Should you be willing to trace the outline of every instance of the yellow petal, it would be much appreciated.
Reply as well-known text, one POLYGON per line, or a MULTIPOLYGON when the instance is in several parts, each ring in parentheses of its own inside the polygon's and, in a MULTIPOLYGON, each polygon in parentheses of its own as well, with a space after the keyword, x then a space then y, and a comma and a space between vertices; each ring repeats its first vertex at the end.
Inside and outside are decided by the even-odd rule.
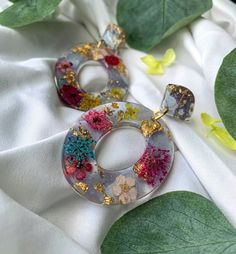
POLYGON ((155 57, 151 55, 146 55, 148 56, 141 57, 141 59, 148 67, 153 68, 157 67, 157 66, 159 62, 155 57))
POLYGON ((225 128, 217 127, 216 127, 213 132, 215 136, 219 139, 219 141, 227 147, 233 150, 236 150, 236 141, 228 132, 225 128))
POLYGON ((171 48, 167 50, 166 51, 162 59, 161 58, 161 62, 164 66, 168 66, 172 64, 176 58, 176 55, 174 49, 171 48))
POLYGON ((214 122, 214 120, 211 116, 206 113, 201 113, 201 119, 203 123, 207 126, 211 127, 212 122, 214 122))
POLYGON ((149 74, 153 74, 151 75, 156 74, 161 74, 159 75, 164 74, 164 70, 161 64, 158 64, 157 67, 153 68, 150 68, 150 67, 145 71, 149 74))
POLYGON ((126 108, 132 108, 132 105, 128 102, 125 104, 126 108))
POLYGON ((206 113, 201 113, 201 119, 202 121, 205 125, 213 128, 216 127, 215 124, 215 123, 219 123, 223 121, 217 119, 213 119, 211 116, 206 113))

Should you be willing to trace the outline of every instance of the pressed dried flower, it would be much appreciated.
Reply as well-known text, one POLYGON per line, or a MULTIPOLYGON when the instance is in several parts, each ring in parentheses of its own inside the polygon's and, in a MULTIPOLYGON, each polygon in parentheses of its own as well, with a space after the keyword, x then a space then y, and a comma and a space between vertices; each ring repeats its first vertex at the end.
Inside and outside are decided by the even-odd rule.
POLYGON ((98 130, 101 131, 106 131, 111 129, 112 125, 111 121, 109 120, 104 111, 89 111, 84 117, 84 118, 92 129, 98 130))
POLYGON ((135 179, 131 177, 126 177, 122 175, 118 175, 120 176, 117 176, 115 181, 113 185, 112 186, 112 191, 114 195, 114 196, 118 196, 119 200, 122 204, 127 204, 137 199, 137 190, 135 186, 135 179))

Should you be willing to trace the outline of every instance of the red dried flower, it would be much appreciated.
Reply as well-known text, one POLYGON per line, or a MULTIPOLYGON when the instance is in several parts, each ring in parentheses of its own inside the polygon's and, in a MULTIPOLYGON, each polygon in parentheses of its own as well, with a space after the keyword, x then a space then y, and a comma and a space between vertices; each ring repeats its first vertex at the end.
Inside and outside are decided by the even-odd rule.
POLYGON ((105 112, 103 111, 98 112, 96 111, 89 111, 84 117, 87 122, 91 128, 92 128, 96 130, 102 131, 106 131, 112 128, 112 124, 108 118, 107 117, 105 112))
POLYGON ((67 176, 71 176, 75 172, 77 168, 78 162, 77 160, 72 160, 72 159, 69 155, 66 159, 65 164, 65 172, 67 176))
POLYGON ((104 58, 106 62, 110 65, 115 66, 119 64, 120 62, 120 60, 117 56, 113 55, 107 55, 109 56, 105 56, 105 58, 104 58))
POLYGON ((73 106, 77 106, 79 103, 82 97, 81 96, 81 92, 76 88, 72 86, 68 85, 63 85, 61 89, 60 88, 60 93, 64 101, 68 104, 73 106))
POLYGON ((86 173, 85 169, 79 169, 75 174, 76 179, 80 181, 82 180, 86 177, 86 173))
POLYGON ((88 162, 85 162, 84 164, 84 168, 87 172, 91 172, 93 168, 92 164, 88 162))
POLYGON ((149 145, 146 149, 144 153, 137 163, 136 163, 134 167, 134 171, 137 173, 138 177, 142 178, 146 180, 148 184, 154 185, 156 178, 159 177, 159 181, 162 182, 167 174, 167 169, 171 161, 171 157, 168 150, 164 150, 151 145, 149 145))

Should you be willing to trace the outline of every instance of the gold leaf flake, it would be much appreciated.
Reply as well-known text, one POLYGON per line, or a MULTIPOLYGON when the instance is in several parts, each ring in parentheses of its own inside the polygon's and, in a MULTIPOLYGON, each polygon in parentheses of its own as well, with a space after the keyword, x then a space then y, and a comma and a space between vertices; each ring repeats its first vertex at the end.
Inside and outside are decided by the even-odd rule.
POLYGON ((77 137, 79 133, 78 132, 77 130, 71 130, 73 131, 72 134, 74 137, 77 137))
POLYGON ((141 131, 144 136, 144 137, 148 137, 152 135, 154 133, 158 131, 162 131, 163 129, 162 125, 159 122, 150 120, 145 120, 143 121, 142 122, 140 128, 141 131))
POLYGON ((173 138, 173 136, 170 130, 168 130, 167 133, 168 138, 171 139, 173 138))
POLYGON ((117 108, 118 110, 119 106, 117 102, 112 102, 112 104, 111 104, 113 108, 117 108))
POLYGON ((98 192, 100 193, 104 193, 105 189, 103 184, 101 183, 97 183, 93 185, 94 189, 98 192))
POLYGON ((111 205, 114 201, 112 197, 106 194, 104 197, 103 202, 103 204, 107 205, 111 205))
POLYGON ((117 68, 119 72, 125 75, 129 74, 128 73, 126 68, 124 64, 120 62, 118 66, 117 64, 117 68))
POLYGON ((99 165, 97 165, 98 174, 99 174, 102 179, 104 176, 104 169, 99 165))
POLYGON ((78 129, 78 132, 82 138, 90 138, 91 137, 88 131, 88 130, 85 129, 80 126, 78 129))
POLYGON ((124 112, 120 110, 120 112, 119 110, 117 115, 118 117, 117 121, 120 122, 124 119, 124 112))
POLYGON ((90 43, 86 43, 82 45, 79 45, 73 48, 72 51, 75 53, 79 53, 84 56, 86 57, 90 55, 91 53, 92 48, 93 50, 93 45, 90 43))
POLYGON ((67 83, 75 87, 78 87, 79 85, 76 79, 76 73, 72 71, 71 71, 67 73, 62 77, 67 81, 67 83))
POLYGON ((75 184, 73 185, 75 189, 80 190, 84 191, 82 192, 87 192, 89 188, 87 184, 83 182, 75 182, 77 183, 73 183, 75 184))
POLYGON ((142 163, 138 161, 138 162, 135 163, 133 169, 134 173, 140 178, 141 178, 146 181, 147 179, 147 172, 145 172, 145 174, 141 176, 140 177, 140 173, 142 168, 142 163))
POLYGON ((112 110, 107 106, 106 105, 103 109, 106 114, 110 116, 114 115, 113 114, 113 110, 112 110))

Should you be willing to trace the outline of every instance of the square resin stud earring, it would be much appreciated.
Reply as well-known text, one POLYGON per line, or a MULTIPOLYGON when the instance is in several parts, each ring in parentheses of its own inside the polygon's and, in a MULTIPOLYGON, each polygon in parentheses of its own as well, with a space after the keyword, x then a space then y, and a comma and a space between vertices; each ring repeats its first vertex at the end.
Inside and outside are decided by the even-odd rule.
POLYGON ((161 105, 161 111, 165 110, 163 109, 167 109, 169 110, 165 113, 168 115, 172 117, 176 118, 180 120, 189 120, 192 114, 194 106, 195 100, 193 93, 187 88, 182 86, 180 86, 173 84, 169 84, 166 88, 166 89, 161 105))
POLYGON ((106 29, 102 37, 102 39, 106 45, 110 47, 113 51, 117 52, 120 48, 124 47, 125 43, 125 35, 123 29, 118 26, 113 24, 109 24, 106 29))

